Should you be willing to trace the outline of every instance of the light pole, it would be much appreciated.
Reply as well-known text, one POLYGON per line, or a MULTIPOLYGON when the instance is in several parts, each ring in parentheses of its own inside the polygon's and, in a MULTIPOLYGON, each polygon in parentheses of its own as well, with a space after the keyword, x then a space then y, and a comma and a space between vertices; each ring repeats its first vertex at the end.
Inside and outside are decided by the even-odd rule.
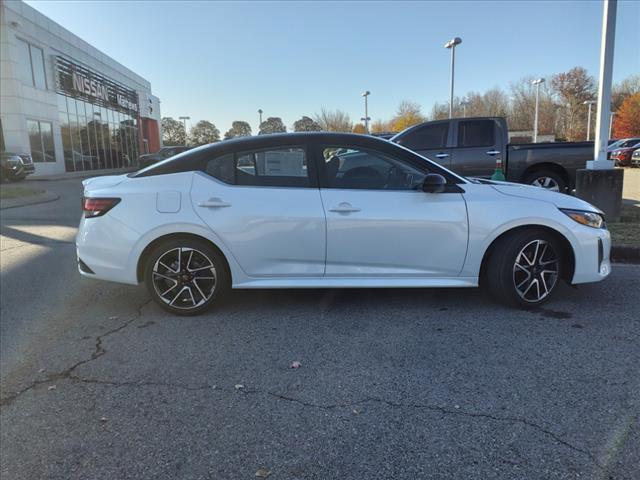
POLYGON ((259 125, 263 124, 262 123, 262 117, 263 111, 262 109, 258 109, 259 117, 259 125))
POLYGON ((591 120, 592 106, 597 102, 594 100, 588 100, 583 102, 584 105, 588 105, 588 114, 587 129, 587 133, 586 140, 588 141, 590 140, 591 120))
POLYGON ((466 108, 468 104, 469 103, 465 100, 464 99, 461 103, 461 105, 463 109, 463 117, 466 117, 466 108))
POLYGON ((179 119, 183 121, 184 128, 185 132, 185 144, 186 146, 187 134, 187 120, 191 120, 189 116, 180 116, 179 119))
POLYGON ((360 119, 364 121, 365 129, 367 134, 369 134, 369 122, 370 118, 368 115, 368 96, 370 95, 370 91, 366 91, 361 94, 364 98, 365 114, 366 115, 360 119))
POLYGON ((616 112, 610 112, 609 125, 609 132, 608 139, 611 139, 612 137, 612 128, 614 117, 616 114, 616 112))
POLYGON ((533 143, 537 143, 538 129, 539 102, 539 85, 545 82, 545 78, 539 78, 531 82, 536 86, 535 109, 534 122, 534 126, 533 143))
POLYGON ((449 118, 453 118, 453 110, 454 88, 454 83, 455 61, 455 47, 463 42, 460 37, 455 37, 447 42, 443 47, 451 50, 451 66, 450 89, 449 116, 449 118))

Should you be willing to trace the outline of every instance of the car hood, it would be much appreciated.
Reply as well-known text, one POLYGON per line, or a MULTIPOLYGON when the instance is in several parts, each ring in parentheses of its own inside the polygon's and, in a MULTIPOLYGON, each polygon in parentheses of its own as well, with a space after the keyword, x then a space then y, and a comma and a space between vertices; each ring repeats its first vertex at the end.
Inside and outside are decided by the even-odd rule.
POLYGON ((600 209, 580 199, 573 196, 552 191, 542 188, 533 186, 503 182, 492 182, 492 188, 505 195, 547 202, 553 204, 559 208, 598 212, 600 214, 604 213, 600 209))
POLYGON ((121 183, 128 178, 126 173, 121 175, 113 175, 94 177, 83 180, 82 184, 86 192, 98 190, 104 188, 112 187, 117 185, 121 183))

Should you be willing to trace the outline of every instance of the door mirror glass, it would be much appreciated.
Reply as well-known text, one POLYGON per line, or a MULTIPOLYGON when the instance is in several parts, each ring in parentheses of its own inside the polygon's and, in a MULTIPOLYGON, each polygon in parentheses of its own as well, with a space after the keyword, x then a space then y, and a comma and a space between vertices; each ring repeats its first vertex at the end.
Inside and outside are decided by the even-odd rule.
POLYGON ((428 174, 425 178, 423 185, 423 191, 427 193, 441 193, 446 190, 447 180, 442 175, 438 174, 428 174))

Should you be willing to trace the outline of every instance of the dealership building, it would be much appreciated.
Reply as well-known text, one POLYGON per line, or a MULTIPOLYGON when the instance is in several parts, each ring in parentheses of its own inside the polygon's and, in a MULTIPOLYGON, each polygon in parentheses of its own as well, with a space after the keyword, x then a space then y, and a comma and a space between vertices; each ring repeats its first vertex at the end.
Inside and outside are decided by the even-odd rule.
POLYGON ((21 1, 4 1, 0 2, 1 21, 0 32, 0 110, 2 151, 20 154, 30 154, 35 166, 35 176, 108 169, 125 169, 135 166, 139 154, 159 150, 161 143, 159 99, 152 94, 150 82, 128 69, 64 28, 21 1))

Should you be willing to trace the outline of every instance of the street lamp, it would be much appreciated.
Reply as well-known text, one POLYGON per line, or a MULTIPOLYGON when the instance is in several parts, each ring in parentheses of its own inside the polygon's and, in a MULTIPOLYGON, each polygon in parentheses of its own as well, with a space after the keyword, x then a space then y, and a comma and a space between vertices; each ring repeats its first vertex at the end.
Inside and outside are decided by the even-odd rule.
POLYGON ((591 120, 592 106, 597 102, 594 100, 588 100, 583 102, 584 105, 588 105, 588 112, 587 131, 587 135, 586 140, 589 141, 590 139, 591 120))
POLYGON ((466 108, 469 103, 468 101, 464 100, 461 103, 461 105, 463 109, 463 117, 466 117, 466 108))
POLYGON ((609 134, 608 136, 610 140, 612 137, 612 127, 614 119, 614 117, 616 114, 616 112, 610 112, 609 125, 609 134))
POLYGON ((533 143, 537 143, 538 130, 539 100, 539 88, 541 84, 545 82, 545 78, 539 78, 531 82, 536 86, 535 108, 534 125, 533 143))
POLYGON ((367 135, 369 132, 369 122, 370 118, 368 115, 368 96, 370 95, 370 91, 366 91, 361 94, 364 98, 365 112, 365 116, 360 119, 364 122, 365 128, 367 135))
POLYGON ((460 37, 455 37, 447 42, 443 47, 451 50, 451 67, 450 90, 449 117, 449 118, 453 118, 453 110, 454 88, 454 77, 455 55, 455 47, 463 42, 460 37))
POLYGON ((184 128, 185 132, 185 142, 186 144, 187 126, 187 120, 191 120, 189 116, 180 116, 179 119, 183 121, 184 128))
POLYGON ((262 117, 263 111, 262 109, 258 109, 259 117, 259 123, 261 126, 262 122, 262 117))

